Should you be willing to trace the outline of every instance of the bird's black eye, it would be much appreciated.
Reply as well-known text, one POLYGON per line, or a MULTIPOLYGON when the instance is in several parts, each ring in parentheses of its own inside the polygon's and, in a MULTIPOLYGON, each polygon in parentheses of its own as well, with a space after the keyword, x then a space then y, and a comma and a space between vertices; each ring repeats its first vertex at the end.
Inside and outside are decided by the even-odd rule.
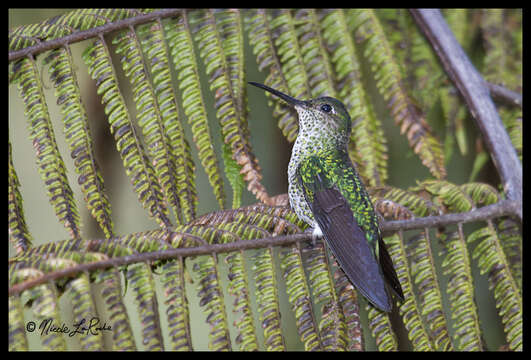
POLYGON ((329 104, 325 104, 321 105, 321 110, 325 112, 329 112, 333 109, 332 108, 329 104))

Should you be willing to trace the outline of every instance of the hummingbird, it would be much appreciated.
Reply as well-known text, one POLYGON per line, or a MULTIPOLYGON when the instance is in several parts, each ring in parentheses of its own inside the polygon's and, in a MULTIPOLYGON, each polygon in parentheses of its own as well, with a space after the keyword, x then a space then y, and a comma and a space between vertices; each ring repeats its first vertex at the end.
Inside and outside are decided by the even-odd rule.
POLYGON ((390 256, 382 239, 378 218, 371 201, 361 179, 351 161, 347 149, 352 126, 350 117, 344 105, 337 99, 330 97, 321 97, 305 101, 296 99, 270 87, 256 82, 248 83, 263 89, 284 100, 297 111, 299 120, 299 131, 293 147, 288 168, 288 194, 291 207, 299 218, 312 227, 314 237, 322 237, 353 286, 375 307, 386 312, 391 312, 393 306, 392 297, 386 283, 400 299, 404 300, 404 295, 390 256))

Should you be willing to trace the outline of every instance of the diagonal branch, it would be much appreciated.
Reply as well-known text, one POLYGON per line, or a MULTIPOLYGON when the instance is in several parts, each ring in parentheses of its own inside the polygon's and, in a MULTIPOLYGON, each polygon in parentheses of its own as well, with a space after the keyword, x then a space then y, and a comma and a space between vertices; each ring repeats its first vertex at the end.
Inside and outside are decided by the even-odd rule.
POLYGON ((522 167, 515 150, 497 112, 496 108, 490 97, 486 82, 475 68, 455 38, 452 32, 446 23, 439 10, 435 9, 410 9, 413 17, 431 44, 441 61, 446 71, 463 96, 471 112, 482 135, 487 148, 497 169, 506 194, 508 199, 516 201, 520 204, 516 214, 520 222, 522 221, 522 167))

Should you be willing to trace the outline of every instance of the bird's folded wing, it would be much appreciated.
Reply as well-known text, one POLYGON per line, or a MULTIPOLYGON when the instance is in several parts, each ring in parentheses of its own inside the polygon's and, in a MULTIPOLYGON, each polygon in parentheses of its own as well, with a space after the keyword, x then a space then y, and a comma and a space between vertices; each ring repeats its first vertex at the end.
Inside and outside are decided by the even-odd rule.
POLYGON ((389 312, 392 307, 390 296, 386 290, 383 276, 374 254, 367 240, 364 232, 357 222, 347 201, 333 183, 327 169, 317 161, 313 161, 306 166, 299 168, 299 180, 304 190, 306 199, 309 203, 315 219, 319 226, 328 245, 344 272, 352 283, 369 301, 382 310, 389 312))

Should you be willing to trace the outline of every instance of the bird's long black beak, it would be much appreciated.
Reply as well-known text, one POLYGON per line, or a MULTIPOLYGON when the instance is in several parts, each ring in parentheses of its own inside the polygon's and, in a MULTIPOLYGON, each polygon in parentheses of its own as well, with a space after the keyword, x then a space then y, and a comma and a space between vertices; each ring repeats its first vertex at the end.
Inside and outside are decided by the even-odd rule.
POLYGON ((307 102, 296 99, 281 92, 265 85, 255 82, 249 82, 249 85, 250 84, 263 89, 273 94, 278 97, 279 97, 288 103, 294 106, 303 106, 307 104, 305 103, 307 102))

